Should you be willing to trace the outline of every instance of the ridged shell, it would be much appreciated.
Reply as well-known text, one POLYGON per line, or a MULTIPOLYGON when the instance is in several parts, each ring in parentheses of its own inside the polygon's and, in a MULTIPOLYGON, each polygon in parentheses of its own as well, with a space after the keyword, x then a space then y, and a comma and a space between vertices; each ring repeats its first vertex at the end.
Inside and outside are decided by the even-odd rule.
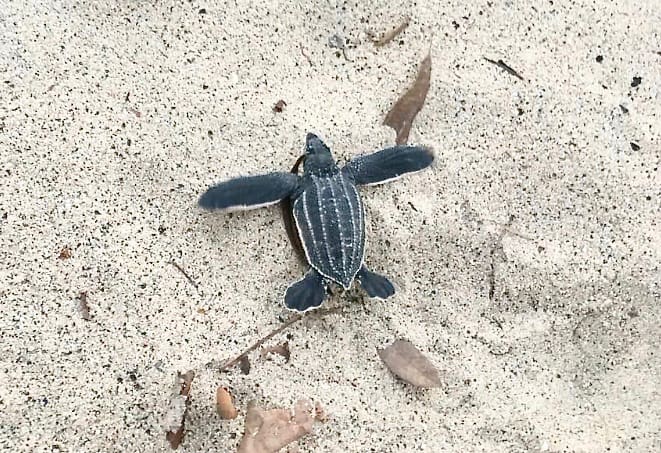
POLYGON ((365 241, 364 211, 360 196, 353 182, 340 171, 327 175, 310 175, 305 188, 293 204, 293 213, 306 256, 311 266, 324 276, 348 289, 363 262, 365 241))

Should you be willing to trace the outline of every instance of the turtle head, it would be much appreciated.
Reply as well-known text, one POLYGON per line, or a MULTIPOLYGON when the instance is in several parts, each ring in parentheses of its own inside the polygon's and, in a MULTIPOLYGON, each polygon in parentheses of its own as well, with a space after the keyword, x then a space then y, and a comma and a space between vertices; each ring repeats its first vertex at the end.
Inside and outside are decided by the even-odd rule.
POLYGON ((318 173, 334 169, 336 165, 330 150, 326 144, 316 135, 312 133, 308 133, 306 137, 306 143, 304 167, 306 173, 318 173))

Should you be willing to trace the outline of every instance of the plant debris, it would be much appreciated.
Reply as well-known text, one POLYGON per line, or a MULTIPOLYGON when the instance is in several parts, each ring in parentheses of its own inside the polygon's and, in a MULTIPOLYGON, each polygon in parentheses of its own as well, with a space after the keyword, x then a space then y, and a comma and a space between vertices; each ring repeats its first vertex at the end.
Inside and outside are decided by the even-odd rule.
POLYGON ((388 32, 384 33, 380 38, 373 37, 372 40, 375 47, 382 47, 389 43, 400 34, 409 26, 410 20, 410 16, 405 16, 402 20, 400 24, 396 27, 388 32))
POLYGON ((243 355, 240 359, 239 363, 239 367, 243 375, 248 375, 251 369, 251 364, 249 359, 247 355, 243 355))
POLYGON ((283 108, 287 105, 285 101, 281 99, 276 102, 272 109, 274 113, 280 113, 285 109, 283 108))
POLYGON ((311 67, 314 66, 314 65, 310 57, 306 52, 304 46, 301 44, 303 43, 299 43, 300 50, 302 55, 307 61, 308 63, 311 67))
MULTIPOLYGON (((226 360, 218 367, 218 371, 223 372, 228 370, 247 359, 248 354, 258 348, 272 338, 303 318, 303 314, 296 314, 291 316, 288 320, 265 336, 261 338, 246 349, 236 357, 230 360, 226 360)), ((334 307, 336 308, 318 310, 315 313, 307 316, 323 316, 340 311, 340 307, 334 307)), ((215 366, 214 362, 210 362, 207 366, 215 366)))
POLYGON ((277 354, 283 357, 286 363, 290 361, 290 351, 288 341, 277 345, 264 348, 261 350, 260 355, 263 358, 267 357, 270 354, 277 354))
POLYGON ((256 342, 245 350, 235 358, 224 363, 220 366, 219 371, 223 371, 227 370, 231 368, 242 361, 245 356, 246 358, 248 354, 259 347, 267 341, 293 324, 303 318, 301 314, 294 315, 288 320, 279 327, 274 330, 267 335, 256 342))
POLYGON ((525 81, 525 79, 515 70, 508 65, 502 60, 500 59, 496 61, 493 60, 485 57, 483 57, 486 61, 495 65, 506 71, 508 73, 518 78, 523 81, 525 81))
POLYGON ((88 302, 88 293, 85 291, 80 291, 78 298, 79 301, 78 308, 81 315, 84 320, 89 321, 91 320, 90 309, 88 302))
POLYGON ((238 412, 233 402, 233 398, 231 394, 227 388, 221 386, 217 388, 216 397, 216 410, 219 416, 223 419, 228 420, 236 418, 238 414, 238 412))
POLYGON ((440 387, 441 383, 438 370, 415 346, 409 342, 404 340, 397 340, 384 349, 377 349, 378 355, 390 371, 405 381, 417 387, 426 388, 431 388, 440 387))
POLYGON ((417 76, 414 83, 397 101, 385 117, 383 124, 388 126, 394 129, 397 135, 395 140, 398 145, 407 143, 412 124, 416 116, 423 106, 430 86, 431 70, 431 55, 429 52, 419 67, 417 76))
POLYGON ((182 375, 178 372, 174 391, 169 403, 169 407, 163 421, 166 431, 166 437, 172 449, 177 449, 183 440, 185 429, 185 421, 190 403, 190 395, 191 385, 196 373, 191 370, 182 375))
POLYGON ((195 281, 180 265, 173 260, 169 262, 172 265, 178 270, 179 270, 186 279, 192 285, 198 290, 199 290, 199 286, 198 285, 195 281))
POLYGON ((68 246, 64 246, 61 250, 58 256, 59 259, 64 260, 68 259, 72 257, 72 253, 70 248, 68 246))
POLYGON ((313 425, 316 418, 317 411, 310 401, 302 399, 296 403, 293 410, 283 409, 264 410, 258 407, 254 401, 249 402, 245 422, 245 430, 238 449, 238 453, 267 453, 276 452, 287 445, 312 432, 313 425))

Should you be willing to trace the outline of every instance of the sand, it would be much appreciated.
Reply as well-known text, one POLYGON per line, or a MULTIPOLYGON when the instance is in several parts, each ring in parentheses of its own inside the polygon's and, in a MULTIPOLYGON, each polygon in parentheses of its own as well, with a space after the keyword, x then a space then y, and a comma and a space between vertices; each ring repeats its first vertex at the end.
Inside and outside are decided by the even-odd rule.
POLYGON ((180 451, 234 451, 243 432, 243 415, 250 399, 267 408, 290 407, 303 396, 321 404, 329 417, 297 445, 301 452, 605 452, 649 452, 661 450, 660 164, 661 106, 661 12, 657 1, 331 2, 140 2, 5 1, 0 11, 0 445, 6 451, 168 451, 162 426, 176 373, 195 370, 186 435, 180 451), (286 287, 305 272, 289 245, 277 207, 229 215, 200 212, 195 201, 208 185, 231 176, 289 169, 302 150, 306 131, 316 131, 330 144, 339 162, 393 144, 394 132, 381 124, 389 107, 414 79, 417 66, 430 48, 433 60, 432 83, 427 102, 413 126, 409 141, 434 147, 437 159, 433 169, 390 184, 362 189, 368 217, 367 264, 392 279, 399 292, 387 301, 368 300, 359 288, 328 300, 332 314, 307 316, 267 344, 289 341, 291 361, 253 354, 251 373, 219 373, 216 368, 290 317, 281 302, 286 287), (410 340, 441 370, 442 388, 417 391, 390 374, 375 352, 397 338, 410 340), (234 421, 220 421, 213 406, 217 386, 230 387, 241 413, 234 421), (411 25, 391 44, 376 50, 368 36, 394 28, 408 13, 411 25), (525 78, 520 80, 484 59, 502 60, 525 78), (173 264, 173 260, 194 278, 196 289, 173 264), (281 114, 271 110, 278 100, 287 102, 281 114), (86 293, 89 313, 81 309, 80 293, 86 293), (345 53, 328 45, 346 41, 345 53))

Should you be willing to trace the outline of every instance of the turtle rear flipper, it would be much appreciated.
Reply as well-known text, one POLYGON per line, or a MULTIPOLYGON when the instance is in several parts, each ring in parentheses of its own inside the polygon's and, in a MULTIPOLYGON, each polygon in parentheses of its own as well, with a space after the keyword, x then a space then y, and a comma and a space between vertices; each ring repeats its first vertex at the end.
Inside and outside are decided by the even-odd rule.
POLYGON ((428 167, 434 161, 434 156, 430 148, 413 146, 402 145, 384 149, 375 153, 357 157, 353 159, 344 167, 343 171, 349 173, 353 178, 356 184, 363 185, 371 185, 380 184, 394 180, 407 174, 420 171, 428 167))
POLYGON ((301 312, 320 307, 326 296, 326 287, 323 281, 323 277, 314 269, 310 269, 305 275, 304 278, 292 284, 287 290, 285 296, 285 304, 287 308, 301 312))
POLYGON ((381 299, 386 299, 395 293, 395 289, 391 282, 385 277, 370 271, 363 265, 356 276, 361 285, 370 297, 381 299))
POLYGON ((273 204, 292 194, 298 186, 300 177, 292 173, 278 172, 254 176, 234 178, 211 187, 199 198, 198 205, 202 208, 208 210, 216 210, 235 211, 253 209, 273 204))

